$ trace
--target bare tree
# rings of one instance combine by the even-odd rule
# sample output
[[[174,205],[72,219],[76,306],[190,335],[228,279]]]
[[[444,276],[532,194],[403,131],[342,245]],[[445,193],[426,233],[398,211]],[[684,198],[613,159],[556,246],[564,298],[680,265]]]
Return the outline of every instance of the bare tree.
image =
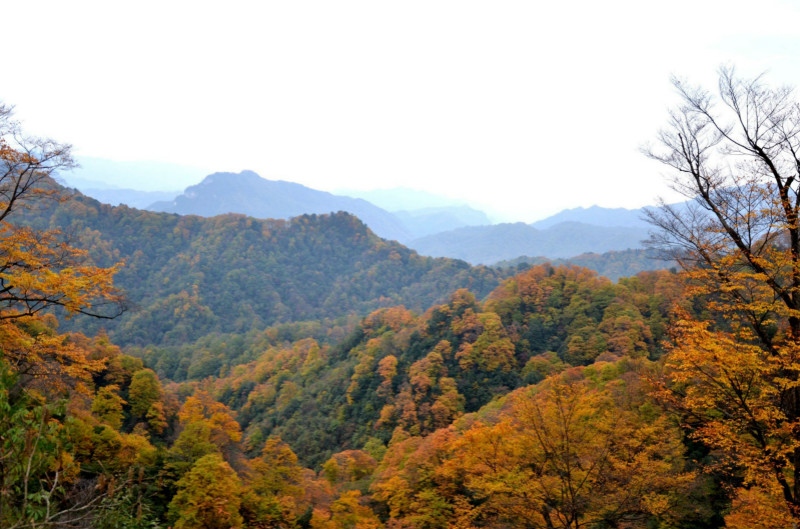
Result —
[[[111,285],[111,276],[116,268],[103,269],[90,266],[87,252],[71,245],[58,230],[43,231],[26,228],[9,222],[15,213],[43,199],[61,200],[66,198],[58,192],[52,180],[56,172],[72,169],[76,165],[71,155],[71,146],[50,140],[25,135],[12,115],[13,108],[0,103],[0,320],[26,317],[52,307],[62,307],[69,313],[81,313],[100,318],[113,318],[119,316],[126,308],[122,295]],[[90,298],[84,295],[93,290],[97,295]],[[59,280],[52,281],[56,274]]]
[[[71,155],[71,146],[50,140],[29,136],[24,134],[19,123],[13,119],[13,107],[0,103],[0,221],[4,220],[17,207],[49,193],[46,189],[48,179],[53,177],[57,171],[68,170],[77,166]]]
[[[116,317],[124,309],[120,292],[113,285],[113,276],[119,265],[102,269],[91,264],[87,251],[70,245],[57,230],[36,230],[18,223],[15,214],[43,199],[62,200],[51,179],[55,172],[74,167],[69,146],[23,134],[18,123],[12,119],[12,108],[0,103],[0,527],[84,527],[101,509],[110,494],[96,486],[98,479],[77,475],[66,448],[68,435],[64,422],[65,411],[58,406],[69,390],[88,379],[101,368],[103,362],[91,358],[87,351],[55,332],[51,316],[43,317],[40,312],[53,308],[64,309],[68,315],[81,313],[103,318]]]
[[[658,146],[646,148],[646,154],[673,169],[672,187],[691,200],[684,206],[664,205],[648,212],[649,221],[658,229],[651,237],[651,245],[666,251],[685,269],[701,266],[713,268],[720,285],[732,285],[736,274],[743,271],[751,271],[759,276],[753,279],[768,287],[774,299],[770,308],[785,315],[793,337],[800,337],[800,298],[800,225],[800,108],[791,88],[771,88],[765,85],[761,76],[751,79],[738,79],[733,68],[722,68],[719,74],[719,99],[702,88],[693,87],[674,77],[673,83],[682,99],[682,105],[670,112],[669,126],[658,133]],[[763,311],[749,313],[750,322],[763,338],[767,338]],[[753,293],[741,288],[728,292],[738,301],[752,301]]]
[[[647,215],[655,229],[650,244],[666,252],[686,270],[691,292],[700,295],[717,323],[697,322],[687,315],[675,325],[670,355],[667,359],[668,397],[693,427],[695,435],[740,468],[748,491],[757,490],[767,497],[777,490],[791,520],[800,521],[800,222],[800,107],[790,87],[769,88],[761,77],[741,79],[731,67],[719,71],[718,97],[678,79],[672,79],[682,103],[670,113],[668,126],[659,133],[657,145],[645,149],[647,155],[671,168],[672,187],[690,200],[686,205],[672,206],[663,203]]]

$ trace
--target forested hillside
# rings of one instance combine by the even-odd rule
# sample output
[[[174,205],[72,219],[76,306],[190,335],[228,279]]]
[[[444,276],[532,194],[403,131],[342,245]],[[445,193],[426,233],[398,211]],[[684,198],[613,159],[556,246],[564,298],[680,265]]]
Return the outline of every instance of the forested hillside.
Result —
[[[669,308],[674,305],[680,292],[677,277],[664,271],[632,278],[616,285],[586,269],[541,265],[506,281],[482,303],[466,290],[455,291],[446,304],[434,306],[420,315],[399,307],[381,309],[366,317],[348,336],[330,345],[308,337],[289,343],[267,343],[263,336],[252,343],[254,361],[231,369],[229,375],[216,380],[213,393],[238,413],[239,420],[247,434],[258,439],[278,435],[290,444],[306,465],[319,465],[334,451],[359,448],[373,438],[387,444],[398,427],[417,436],[445,427],[462,414],[476,411],[496,397],[571,366],[588,365],[600,357],[609,362],[621,358],[657,358],[662,353],[658,344],[665,331]],[[169,351],[152,350],[143,358],[163,376],[177,381],[188,376],[184,371],[170,371]],[[195,348],[191,366],[203,361],[203,348]]]
[[[124,262],[116,277],[116,285],[125,291],[131,309],[118,319],[101,321],[77,318],[65,328],[94,332],[105,327],[116,344],[178,344],[191,342],[211,332],[245,332],[282,322],[341,317],[354,312],[363,314],[382,306],[402,304],[420,311],[458,288],[471,288],[481,297],[498,285],[499,273],[489,268],[473,268],[461,261],[423,257],[395,242],[381,240],[356,218],[344,213],[329,215],[306,215],[290,220],[260,220],[236,214],[207,218],[158,213],[106,205],[79,194],[61,202],[42,202],[17,219],[38,228],[58,228],[88,250],[94,262],[101,267]]]
[[[497,262],[493,266],[502,269],[513,268],[521,270],[527,267],[548,262],[554,264],[570,264],[588,268],[595,271],[600,275],[615,281],[624,277],[630,277],[644,271],[660,270],[672,268],[676,266],[675,262],[659,256],[658,252],[651,249],[629,249],[599,253],[587,253],[564,259],[549,259],[541,256],[537,257],[521,256],[514,259]]]
[[[225,215],[208,219],[111,207],[53,186],[51,174],[72,164],[69,146],[22,135],[7,106],[0,109],[0,528],[199,529],[287,528],[298,529],[787,529],[800,523],[800,168],[797,106],[787,104],[789,91],[769,89],[723,68],[720,79],[727,111],[739,126],[718,128],[706,92],[675,82],[684,104],[650,156],[679,171],[690,204],[652,212],[653,242],[676,262],[676,270],[644,272],[613,282],[586,268],[545,263],[506,273],[447,259],[431,259],[377,237],[351,214],[305,215],[286,222]],[[723,173],[708,164],[733,152],[747,159]]]

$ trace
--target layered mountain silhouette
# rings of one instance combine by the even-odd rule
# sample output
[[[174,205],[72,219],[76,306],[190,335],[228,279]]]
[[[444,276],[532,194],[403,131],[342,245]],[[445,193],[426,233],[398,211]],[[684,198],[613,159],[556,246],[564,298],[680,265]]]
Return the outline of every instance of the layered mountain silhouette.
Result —
[[[340,317],[354,313],[363,314],[380,307],[400,305],[420,311],[443,299],[456,289],[468,288],[482,297],[495,287],[502,275],[492,268],[470,266],[463,261],[424,257],[394,241],[378,239],[359,219],[347,213],[299,215],[289,220],[262,220],[238,214],[219,215],[211,218],[193,215],[182,216],[107,205],[72,191],[60,189],[70,199],[61,201],[43,201],[38,207],[23,211],[16,221],[42,229],[58,225],[64,233],[70,233],[77,245],[88,248],[91,259],[101,267],[124,261],[114,283],[126,292],[133,310],[112,321],[78,317],[64,323],[63,330],[79,329],[93,335],[102,325],[119,345],[138,345],[187,343],[213,332],[244,333],[278,323]]]
[[[635,209],[615,208],[606,208],[595,205],[587,208],[582,207],[567,209],[541,220],[532,223],[531,226],[540,229],[547,229],[564,222],[575,222],[597,226],[639,228],[648,228],[649,224],[644,219],[644,208]]]
[[[405,226],[414,238],[418,238],[433,234],[469,226],[483,226],[492,224],[485,213],[468,206],[453,206],[433,207],[399,211],[392,212]]]
[[[462,259],[474,264],[488,264],[525,255],[544,255],[551,258],[569,257],[588,252],[601,252],[643,247],[641,242],[648,235],[640,210],[615,210],[599,207],[569,210],[538,223],[543,229],[521,223],[475,226],[489,221],[482,212],[466,207],[440,207],[390,213],[364,200],[331,194],[291,182],[266,180],[250,170],[238,173],[215,173],[206,177],[201,183],[190,187],[173,200],[153,203],[148,209],[162,212],[199,215],[208,217],[231,212],[244,214],[258,218],[289,218],[304,214],[315,214],[345,211],[359,217],[380,237],[403,242],[425,255]],[[567,220],[576,218],[595,221],[590,223]]]
[[[424,255],[445,256],[464,260],[473,264],[490,264],[524,255],[541,255],[551,258],[565,258],[588,252],[602,253],[612,250],[624,250],[630,248],[642,248],[642,242],[649,235],[646,227],[615,227],[599,226],[576,222],[562,222],[542,230],[523,223],[499,224],[490,226],[468,227],[432,235],[411,241],[408,245]]]
[[[293,182],[266,180],[251,170],[238,173],[219,172],[210,175],[197,185],[191,186],[173,200],[152,203],[147,209],[154,211],[209,217],[229,213],[239,213],[257,218],[286,219],[305,214],[323,214],[342,211],[355,215],[369,226],[380,237],[392,240],[407,241],[412,235],[399,220],[386,211],[362,199],[340,196],[317,190]]]
[[[640,248],[647,237],[648,225],[643,219],[644,209],[605,208],[597,206],[568,209],[529,225],[521,223],[492,225],[485,213],[464,205],[447,204],[447,199],[424,192],[401,188],[359,193],[389,207],[403,205],[406,209],[390,211],[365,200],[313,189],[293,182],[268,180],[251,171],[221,172],[208,175],[198,184],[188,187],[179,195],[158,195],[143,191],[94,187],[81,189],[88,195],[111,204],[125,204],[154,211],[208,217],[229,213],[238,213],[262,219],[287,219],[306,214],[324,214],[343,211],[359,217],[375,234],[385,239],[396,240],[426,255],[456,258],[475,264],[490,264],[526,255],[545,256],[551,259],[566,258],[589,252],[599,253]],[[168,198],[150,202],[151,198]],[[413,207],[416,203],[429,207]]]

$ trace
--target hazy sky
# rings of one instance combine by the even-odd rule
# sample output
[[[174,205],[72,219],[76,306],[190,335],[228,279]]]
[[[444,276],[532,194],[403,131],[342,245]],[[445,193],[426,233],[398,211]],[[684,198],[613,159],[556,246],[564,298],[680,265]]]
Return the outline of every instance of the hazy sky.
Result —
[[[744,73],[767,71],[773,83],[800,83],[800,9],[797,2],[719,0],[523,2],[462,0],[227,2],[34,2],[6,2],[2,8],[4,53],[0,75],[0,99],[14,105],[27,130],[73,144],[77,154],[121,160],[152,160],[198,166],[214,171],[254,170],[266,178],[292,180],[320,189],[412,187],[461,198],[512,220],[531,220],[574,206],[640,207],[665,192],[660,167],[644,159],[637,149],[664,123],[671,96],[670,73],[681,74],[712,87],[719,64],[733,63]]]

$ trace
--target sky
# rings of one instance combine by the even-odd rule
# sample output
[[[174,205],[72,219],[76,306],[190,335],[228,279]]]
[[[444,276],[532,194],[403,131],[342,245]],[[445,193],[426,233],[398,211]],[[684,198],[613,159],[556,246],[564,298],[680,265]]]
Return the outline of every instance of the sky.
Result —
[[[73,144],[75,154],[121,161],[155,161],[199,167],[211,172],[252,169],[265,178],[289,180],[322,190],[408,187],[452,197],[488,211],[498,220],[531,222],[566,208],[592,206],[635,208],[654,203],[656,197],[676,198],[665,185],[664,169],[638,152],[663,124],[675,97],[668,79],[673,73],[713,89],[720,65],[734,65],[744,76],[765,72],[771,84],[796,84],[800,78],[800,2],[762,0],[756,4],[738,0],[604,1],[357,1],[96,2],[7,2],[3,7],[4,66],[0,72],[0,100],[16,106],[16,116],[28,132]],[[163,180],[160,189],[183,188],[187,183]]]

